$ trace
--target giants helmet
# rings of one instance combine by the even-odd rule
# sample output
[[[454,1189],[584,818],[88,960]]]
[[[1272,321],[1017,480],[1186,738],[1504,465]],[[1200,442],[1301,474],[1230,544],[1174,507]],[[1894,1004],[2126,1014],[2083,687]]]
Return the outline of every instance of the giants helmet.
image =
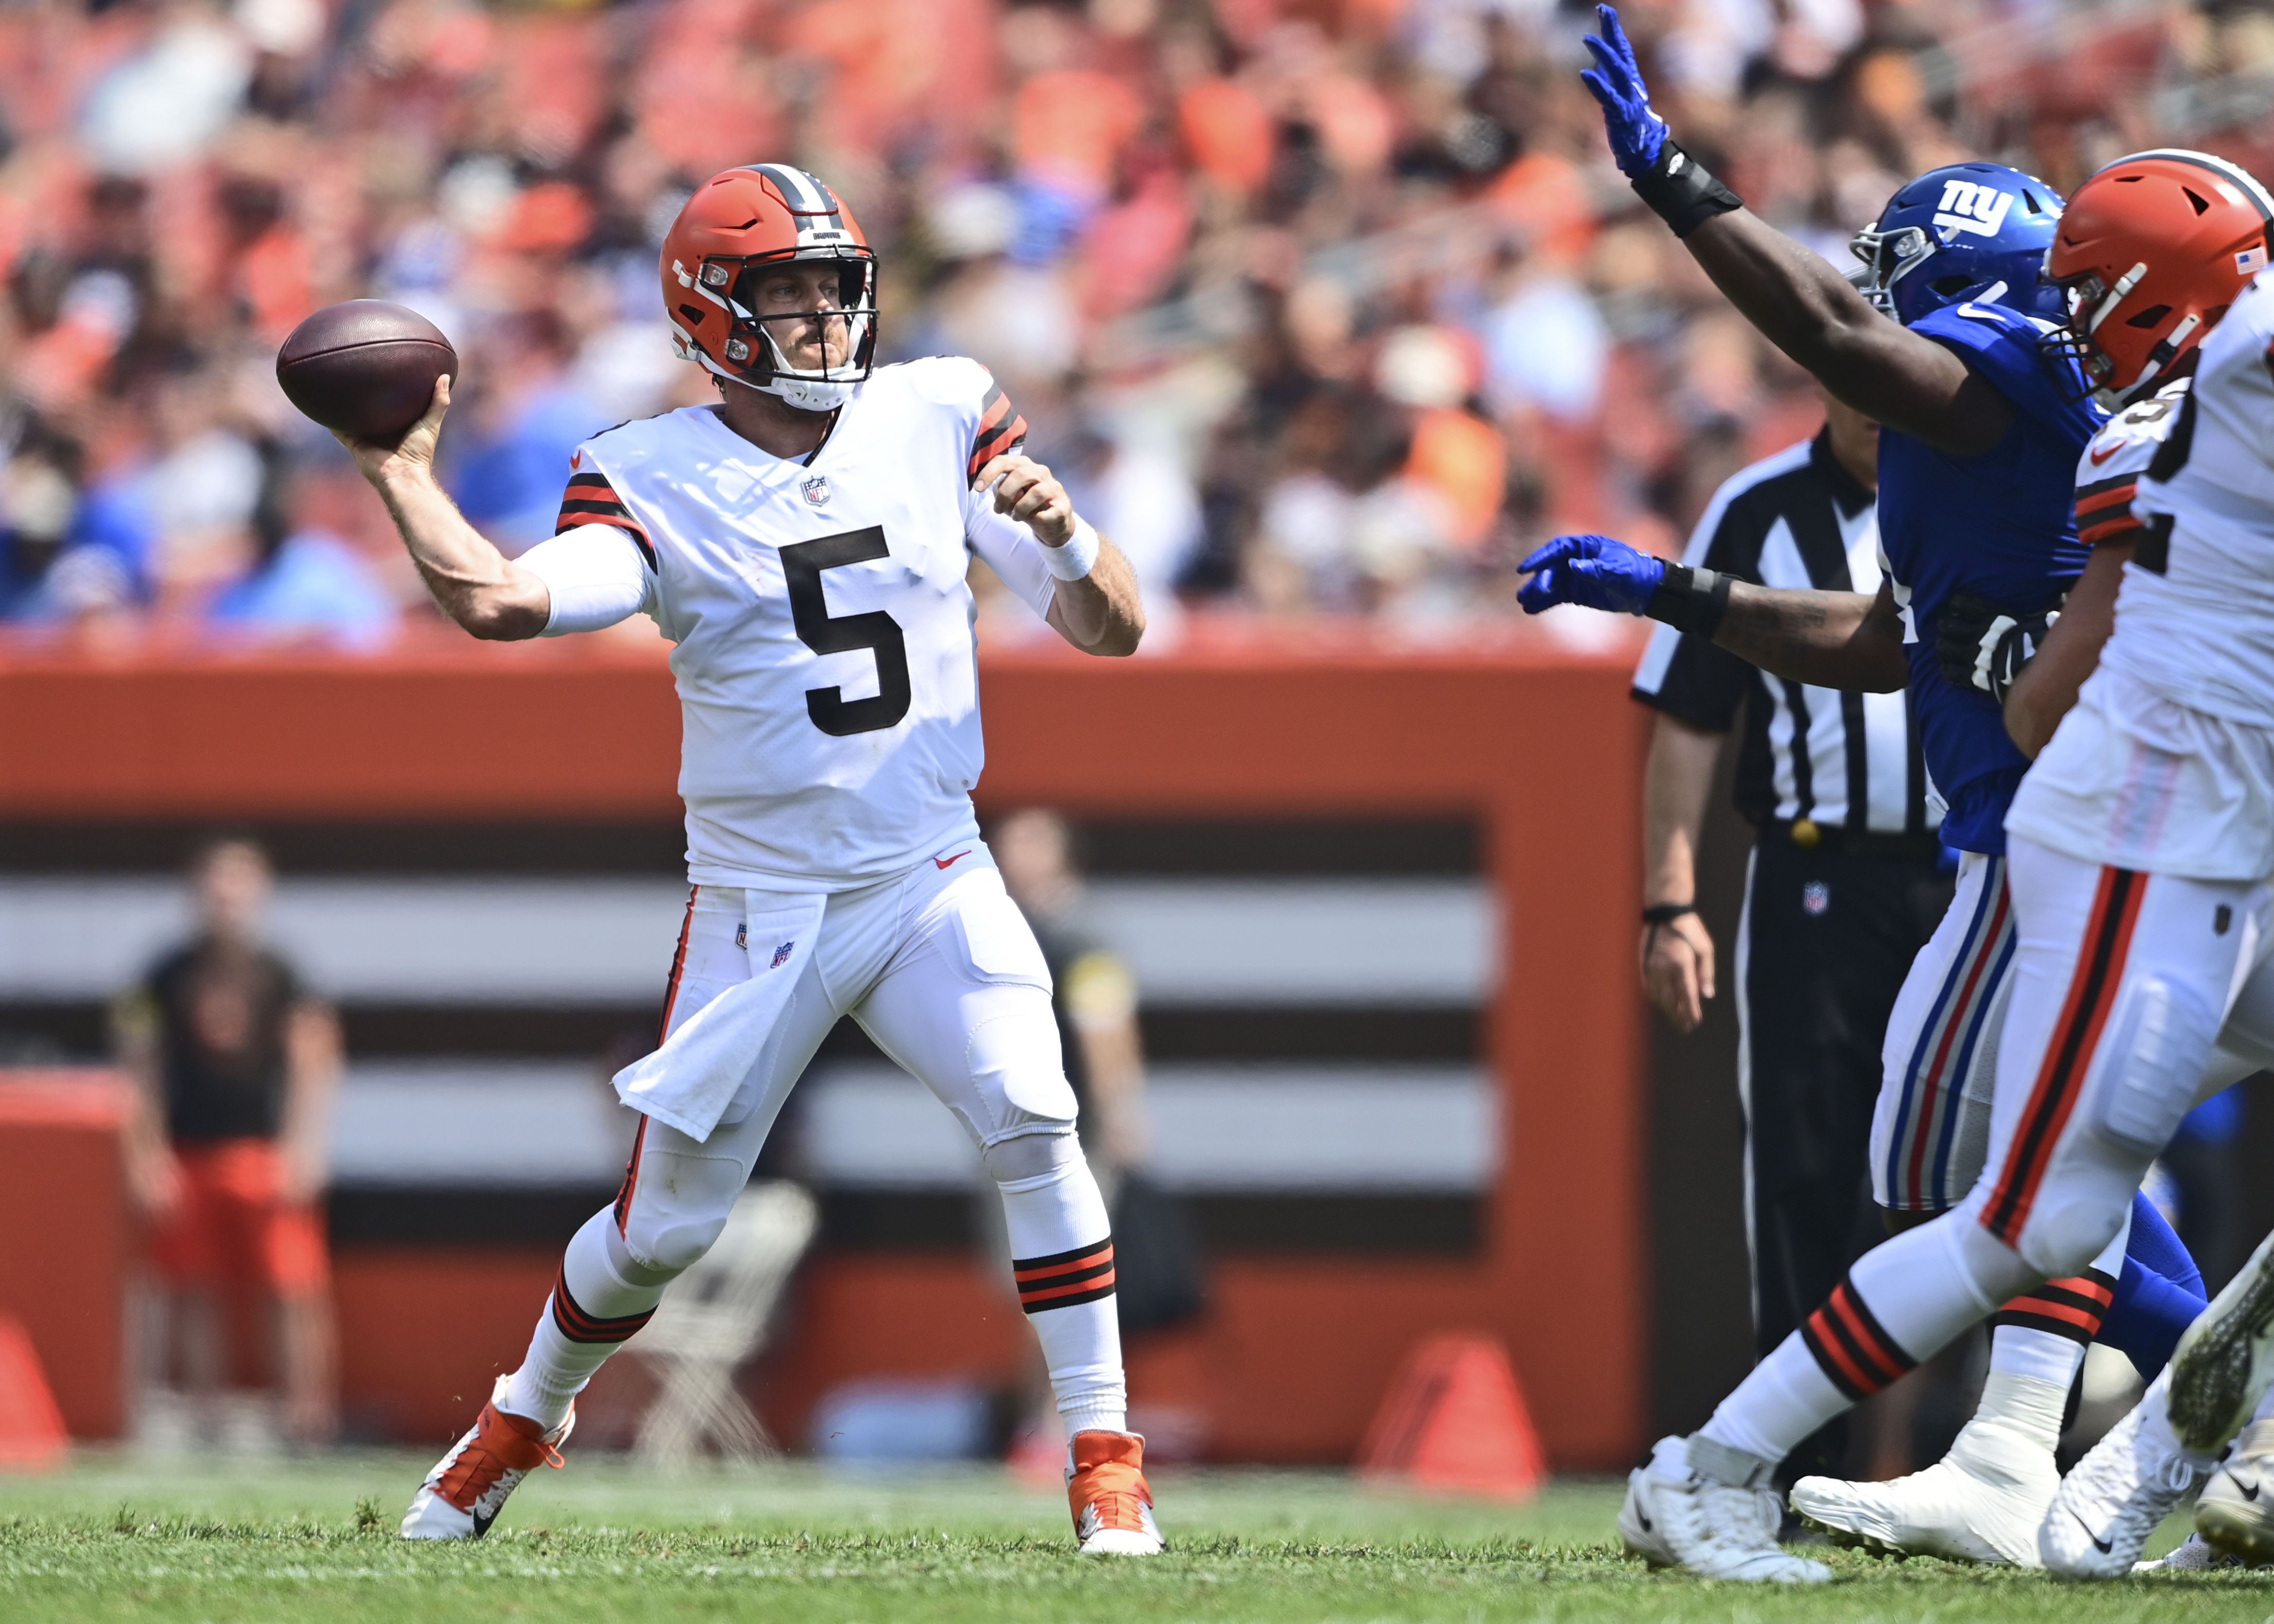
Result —
[[[2055,296],[2042,284],[2043,258],[2063,207],[2059,195],[2040,180],[2004,165],[1969,162],[1931,169],[1906,184],[1889,199],[1876,224],[1855,234],[1850,249],[1864,264],[1850,278],[1874,305],[1908,327],[1938,309],[1966,301],[1999,304],[2058,322],[2061,314]]]
[[[876,335],[876,258],[850,213],[826,184],[805,171],[782,164],[761,164],[723,170],[701,185],[680,213],[666,238],[660,265],[662,290],[677,352],[716,375],[776,395],[805,410],[826,410],[840,405],[872,369]],[[832,315],[845,320],[849,342],[845,364],[803,370],[792,367],[757,313],[754,282],[769,267],[796,261],[834,261],[840,264],[840,295],[835,310],[797,312],[798,319]]]
[[[2268,260],[2269,222],[2274,220],[2274,197],[2241,167],[2208,154],[2158,148],[2121,158],[2093,175],[2075,193],[2045,256],[2044,276],[2060,291],[2068,330],[2063,341],[2099,389],[2127,394],[2159,377],[2200,342]]]

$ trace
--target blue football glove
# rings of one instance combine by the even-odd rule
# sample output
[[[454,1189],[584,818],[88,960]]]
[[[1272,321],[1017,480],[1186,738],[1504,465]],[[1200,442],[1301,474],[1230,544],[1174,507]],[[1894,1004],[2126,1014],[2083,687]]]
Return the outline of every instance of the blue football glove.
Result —
[[[1648,94],[1631,47],[1625,36],[1614,5],[1597,5],[1600,38],[1587,35],[1583,41],[1598,64],[1580,76],[1604,109],[1607,132],[1617,167],[1631,180],[1648,173],[1658,160],[1668,127],[1650,108]]]
[[[1517,592],[1517,601],[1525,613],[1535,614],[1561,604],[1573,604],[1608,612],[1641,616],[1665,576],[1665,562],[1610,538],[1592,534],[1558,536],[1525,559],[1517,568],[1525,573],[1537,572]]]

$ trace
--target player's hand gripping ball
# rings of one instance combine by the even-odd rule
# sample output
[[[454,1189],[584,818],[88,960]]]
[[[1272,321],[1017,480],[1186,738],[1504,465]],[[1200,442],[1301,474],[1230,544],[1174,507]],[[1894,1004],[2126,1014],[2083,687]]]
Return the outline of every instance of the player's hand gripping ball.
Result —
[[[458,375],[458,357],[446,336],[425,318],[404,306],[380,300],[358,299],[331,305],[314,312],[292,331],[278,352],[275,374],[286,395],[301,412],[321,425],[351,440],[393,446],[429,411],[438,377]]]
[[[1597,9],[1601,37],[1587,36],[1583,40],[1597,65],[1581,73],[1582,80],[1603,108],[1608,136],[1618,168],[1630,179],[1647,174],[1656,162],[1667,136],[1668,125],[1651,108],[1648,94],[1633,49],[1624,34],[1615,7],[1600,4]]]
[[[1533,575],[1517,592],[1517,601],[1525,613],[1535,614],[1564,603],[1609,612],[1641,615],[1664,577],[1665,563],[1611,538],[1593,534],[1558,536],[1525,559],[1517,568]]]

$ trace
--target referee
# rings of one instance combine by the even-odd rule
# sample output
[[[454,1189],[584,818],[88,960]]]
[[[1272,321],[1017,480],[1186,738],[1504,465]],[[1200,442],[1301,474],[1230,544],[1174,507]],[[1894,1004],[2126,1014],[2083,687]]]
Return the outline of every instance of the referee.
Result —
[[[1715,989],[1715,948],[1695,908],[1695,855],[1720,750],[1743,703],[1745,726],[1734,786],[1736,810],[1757,828],[1736,949],[1739,1085],[1745,1119],[1745,1198],[1758,1355],[1766,1356],[1831,1291],[1857,1254],[1881,1237],[1857,1224],[1869,1202],[1866,1156],[1884,1041],[1899,987],[1951,899],[1916,731],[1905,693],[1846,693],[1772,677],[1700,636],[1658,624],[1635,677],[1633,696],[1657,711],[1645,774],[1645,895],[1640,956],[1645,993],[1684,1033],[1696,1028]],[[1875,505],[1878,424],[1827,396],[1826,427],[1816,436],[1739,471],[1719,489],[1691,536],[1682,561],[1766,586],[1874,593],[1880,581]],[[1843,1419],[1805,1442],[1779,1470],[1779,1481],[1840,1470],[1847,1440]]]

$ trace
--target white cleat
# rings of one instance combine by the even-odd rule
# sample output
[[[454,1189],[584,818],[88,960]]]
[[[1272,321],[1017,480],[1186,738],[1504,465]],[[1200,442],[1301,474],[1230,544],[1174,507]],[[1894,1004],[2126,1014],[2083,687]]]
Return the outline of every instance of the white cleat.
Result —
[[[1919,1555],[1976,1563],[2039,1568],[2038,1533],[2061,1481],[2052,1455],[2018,1429],[1997,1418],[1977,1417],[1968,1424],[1945,1459],[1920,1471],[1886,1483],[1855,1483],[1818,1477],[1802,1478],[1791,1490],[1791,1507],[1806,1524],[1826,1534],[1834,1544],[1898,1558]]]
[[[2166,1369],[2141,1400],[2065,1477],[2048,1511],[2038,1538],[2044,1566],[2059,1576],[2109,1580],[2130,1573],[2139,1560],[2147,1542],[2174,1507],[2197,1486],[2210,1469],[2187,1455],[2172,1435],[2164,1411],[2170,1373]]]
[[[2248,1565],[2234,1559],[2219,1554],[2207,1543],[2200,1533],[2192,1533],[2183,1543],[2161,1559],[2136,1562],[2132,1570],[2135,1574],[2200,1572],[2219,1569],[2240,1569]]]
[[[2206,1455],[2216,1453],[2245,1427],[2260,1399],[2274,1383],[2274,1234],[2270,1234],[2241,1270],[2183,1335],[2172,1357],[2169,1413],[2173,1432],[2187,1447]]]
[[[1782,1502],[1773,1488],[1734,1485],[1699,1475],[1690,1465],[1690,1440],[1672,1436],[1659,1442],[1650,1462],[1631,1472],[1617,1525],[1629,1549],[1653,1567],[1679,1567],[1704,1577],[1753,1582],[1818,1583],[1830,1579],[1830,1570],[1823,1565],[1787,1553],[1776,1544]]]
[[[2274,1563],[2274,1420],[2263,1420],[2248,1426],[2210,1474],[2199,1496],[2195,1518],[2195,1534],[2220,1555],[2242,1567],[2261,1567]]]
[[[478,1539],[486,1535],[509,1496],[531,1470],[542,1464],[558,1468],[563,1463],[558,1447],[574,1429],[575,1413],[552,1432],[541,1432],[534,1421],[497,1409],[512,1377],[501,1376],[474,1425],[439,1462],[417,1492],[399,1530],[403,1538],[437,1540]]]

